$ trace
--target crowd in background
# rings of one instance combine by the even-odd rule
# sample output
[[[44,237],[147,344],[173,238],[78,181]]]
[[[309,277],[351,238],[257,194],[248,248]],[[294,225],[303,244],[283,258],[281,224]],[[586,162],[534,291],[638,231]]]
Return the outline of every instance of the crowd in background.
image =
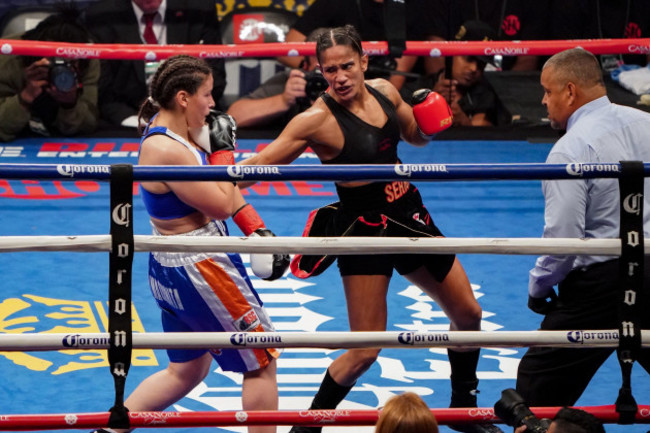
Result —
[[[454,126],[496,127],[508,121],[499,117],[499,96],[485,78],[485,72],[524,71],[539,72],[547,59],[533,56],[457,56],[452,58],[401,56],[399,37],[394,46],[390,40],[397,33],[407,40],[456,41],[641,38],[650,34],[650,2],[638,0],[536,0],[405,0],[403,26],[386,33],[390,14],[386,0],[314,0],[291,23],[279,39],[289,42],[316,41],[325,29],[352,23],[364,41],[389,39],[392,55],[372,58],[368,64],[366,79],[387,79],[402,95],[394,94],[392,101],[409,101],[412,92],[423,87],[441,94],[452,109]],[[68,136],[90,134],[101,128],[124,128],[137,134],[142,107],[155,104],[150,91],[152,79],[161,94],[177,85],[174,63],[159,69],[159,62],[138,60],[108,60],[64,59],[1,55],[0,66],[0,140],[9,141],[22,136]],[[23,32],[2,35],[3,39],[47,41],[166,45],[171,44],[223,44],[228,37],[213,0],[96,0],[57,4],[50,15]],[[606,123],[594,114],[601,105],[608,108],[625,131],[632,119],[643,140],[631,140],[641,144],[649,134],[646,115],[610,106],[601,72],[611,75],[622,70],[647,67],[648,56],[607,54],[596,58],[580,49],[549,61],[541,79],[552,128],[569,130],[580,119],[581,128],[566,133],[552,157],[585,160],[580,138],[593,133],[592,147],[601,141],[599,126]],[[225,96],[228,80],[243,78],[229,76],[224,59],[210,59],[205,66],[204,107],[227,111],[242,128],[269,125],[281,129],[293,116],[310,107],[326,87],[317,71],[317,57],[306,56],[273,59],[279,70],[257,88],[230,101]],[[551,390],[532,395],[528,390],[542,386],[527,383],[518,390],[536,405],[558,406],[555,389],[570,376],[554,364],[565,364],[566,356],[542,354],[530,350],[521,365],[519,375],[544,381]],[[436,431],[438,423],[418,396],[407,394],[388,402],[377,426],[377,433],[409,431]],[[541,272],[542,290],[532,290],[528,307],[545,316],[547,328],[553,320],[565,324],[551,313],[571,303],[561,291],[557,297],[552,286],[563,283],[560,288],[593,282],[577,281],[571,267],[550,284]],[[599,423],[581,413],[560,411],[547,431],[601,432]],[[616,289],[605,285],[605,274],[614,275],[619,263],[607,262],[604,269],[598,261],[580,268],[581,278],[597,274],[597,288],[612,296]],[[575,386],[576,395],[567,394],[560,404],[569,406],[575,402],[591,377],[582,372],[586,382]],[[567,108],[559,96],[568,90],[578,102]],[[647,161],[644,149],[609,160],[640,158]],[[580,299],[580,304],[590,319],[603,320],[604,314],[596,314]],[[547,366],[551,361],[558,372],[556,382],[550,381]],[[568,219],[550,205],[549,214],[564,222]],[[545,190],[548,207],[555,192],[549,183]],[[595,371],[604,359],[600,353],[589,365]],[[563,430],[563,424],[579,424],[583,430]],[[563,82],[574,73],[571,86]],[[205,116],[191,112],[201,123]],[[527,429],[512,423],[518,433]],[[569,119],[579,109],[582,117]],[[646,351],[642,366],[648,367]],[[565,195],[571,200],[580,194]],[[228,184],[229,193],[237,186]],[[627,133],[620,142],[631,139]]]
[[[240,22],[235,20],[239,12],[268,14],[273,10],[283,13],[280,26],[262,28],[255,41],[306,41],[308,35],[319,29],[349,24],[354,25],[365,41],[384,40],[399,34],[407,40],[432,41],[539,40],[562,39],[637,38],[650,35],[650,2],[646,0],[569,0],[542,0],[531,2],[524,0],[407,0],[403,11],[404,27],[390,30],[394,25],[386,26],[385,14],[395,14],[383,0],[308,0],[292,2],[288,6],[285,1],[169,0],[79,0],[70,2],[79,12],[78,16],[68,14],[68,23],[52,23],[60,30],[33,30],[1,37],[77,42],[82,28],[86,28],[88,40],[99,43],[154,44],[214,44],[248,42],[232,34]],[[109,60],[68,63],[77,85],[67,96],[52,92],[51,73],[54,59],[17,59],[13,56],[1,56],[0,63],[8,65],[0,76],[0,114],[12,121],[0,130],[0,139],[6,141],[25,135],[65,135],[88,134],[98,129],[137,128],[136,113],[147,95],[147,82],[159,63],[129,60]],[[512,122],[502,104],[501,97],[484,77],[490,71],[539,71],[545,59],[534,56],[458,56],[452,59],[400,55],[399,39],[393,56],[370,56],[367,78],[384,77],[397,87],[407,102],[415,89],[427,87],[443,95],[452,108],[456,126],[504,126]],[[262,60],[252,72],[243,66],[226,67],[223,59],[210,60],[215,82],[213,96],[221,110],[230,112],[243,129],[264,127],[279,130],[297,113],[309,107],[323,87],[314,61],[308,57],[286,57],[275,60],[269,75],[269,59]],[[647,55],[612,55],[599,56],[603,67],[608,72],[647,66]],[[11,0],[0,11],[0,23],[5,23],[14,12],[22,7],[55,7],[60,3],[53,0]],[[73,26],[81,27],[75,36],[69,33]],[[74,113],[84,113],[84,121]],[[251,81],[260,87],[250,88]]]

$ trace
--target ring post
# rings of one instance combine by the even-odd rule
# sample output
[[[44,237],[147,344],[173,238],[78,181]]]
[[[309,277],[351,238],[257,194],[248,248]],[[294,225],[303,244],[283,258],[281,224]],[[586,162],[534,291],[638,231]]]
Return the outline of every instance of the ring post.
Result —
[[[639,161],[621,161],[622,172],[619,178],[620,200],[620,226],[621,252],[619,274],[620,281],[619,328],[619,344],[617,352],[622,375],[622,383],[616,403],[616,411],[620,414],[619,424],[634,424],[638,407],[631,390],[631,373],[634,362],[641,347],[641,334],[639,321],[644,279],[644,233],[643,220],[644,182],[643,163]]]
[[[132,267],[134,249],[133,226],[133,166],[129,164],[117,164],[111,166],[110,187],[110,217],[111,248],[109,259],[109,327],[110,345],[108,351],[108,356],[111,373],[114,379],[115,389],[115,404],[110,410],[108,427],[115,428],[130,428],[128,410],[124,405],[124,396],[125,384],[131,360],[132,346],[132,318],[131,295]]]

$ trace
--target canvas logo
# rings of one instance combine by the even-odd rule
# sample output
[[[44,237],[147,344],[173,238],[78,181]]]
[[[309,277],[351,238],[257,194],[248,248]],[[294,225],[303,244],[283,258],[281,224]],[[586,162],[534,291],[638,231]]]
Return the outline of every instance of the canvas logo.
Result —
[[[20,334],[28,332],[46,334],[55,332],[65,334],[60,343],[67,349],[38,352],[6,352],[1,356],[18,366],[38,373],[57,375],[93,368],[108,368],[107,349],[93,349],[87,348],[96,344],[106,345],[107,342],[95,335],[84,337],[84,334],[100,334],[107,331],[104,325],[98,318],[107,317],[105,303],[101,301],[84,301],[61,299],[25,294],[19,297],[8,297],[0,303],[4,320],[0,320],[0,333],[11,334]],[[153,351],[149,349],[138,349],[133,351],[133,365],[144,366],[157,366],[158,362]],[[133,332],[144,332],[143,325],[133,305]],[[15,323],[29,324],[29,326],[14,326]],[[69,350],[76,348],[80,350]]]

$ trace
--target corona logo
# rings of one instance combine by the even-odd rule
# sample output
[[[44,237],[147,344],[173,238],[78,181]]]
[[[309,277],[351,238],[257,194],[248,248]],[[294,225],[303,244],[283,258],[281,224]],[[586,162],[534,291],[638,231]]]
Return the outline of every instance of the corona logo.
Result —
[[[580,343],[582,342],[582,338],[581,331],[570,331],[567,333],[567,337],[568,341],[575,343]]]
[[[413,345],[414,343],[413,332],[403,332],[398,335],[398,341],[400,344],[409,345]]]
[[[582,176],[586,173],[591,172],[618,172],[619,168],[618,164],[591,164],[575,163],[571,163],[566,165],[566,170],[568,174],[575,176]]]

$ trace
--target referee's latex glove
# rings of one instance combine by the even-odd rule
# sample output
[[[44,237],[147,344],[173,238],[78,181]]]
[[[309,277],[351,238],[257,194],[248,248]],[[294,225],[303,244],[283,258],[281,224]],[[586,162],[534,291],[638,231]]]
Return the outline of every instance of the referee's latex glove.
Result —
[[[528,300],[528,308],[534,312],[543,315],[547,314],[554,309],[557,301],[557,296],[555,291],[553,289],[547,296],[543,298],[539,298],[529,295]]]

